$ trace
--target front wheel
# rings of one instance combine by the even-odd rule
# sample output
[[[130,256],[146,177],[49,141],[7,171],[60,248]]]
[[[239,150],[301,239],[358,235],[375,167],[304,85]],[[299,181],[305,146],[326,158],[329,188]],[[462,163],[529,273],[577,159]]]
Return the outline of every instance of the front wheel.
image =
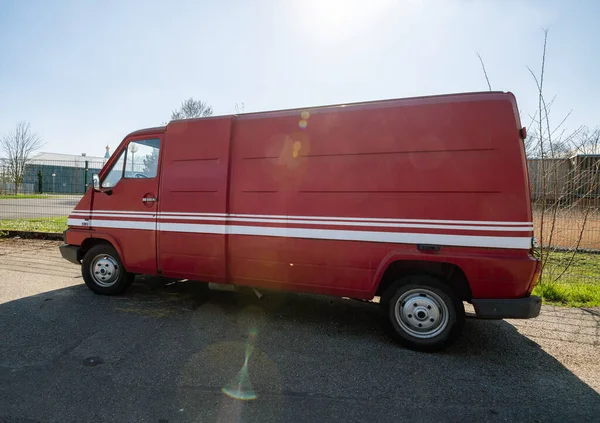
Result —
[[[392,285],[383,296],[381,306],[390,323],[392,334],[400,343],[412,349],[422,351],[433,351],[441,349],[453,342],[460,334],[464,325],[465,317],[463,304],[449,287],[437,278],[427,275],[414,275],[399,280]]]
[[[134,275],[127,272],[123,266],[119,256],[115,249],[111,246],[106,244],[100,244],[91,248],[86,252],[82,261],[82,274],[84,281],[88,287],[97,294],[106,295],[114,295],[121,294],[130,286],[134,279]]]

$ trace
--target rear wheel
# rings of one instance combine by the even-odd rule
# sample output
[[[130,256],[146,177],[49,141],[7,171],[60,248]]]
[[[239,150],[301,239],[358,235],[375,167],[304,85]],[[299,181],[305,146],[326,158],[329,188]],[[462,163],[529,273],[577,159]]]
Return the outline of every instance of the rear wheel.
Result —
[[[449,287],[437,278],[427,275],[412,275],[399,280],[390,287],[383,296],[381,305],[386,316],[389,321],[392,334],[400,343],[412,349],[423,351],[433,351],[441,349],[453,342],[460,334],[464,325],[465,316],[463,304]]]
[[[126,271],[121,262],[119,255],[113,247],[107,244],[101,244],[92,247],[86,252],[82,261],[82,275],[85,283],[93,292],[103,295],[115,295],[120,294],[126,290],[133,282],[134,276]]]

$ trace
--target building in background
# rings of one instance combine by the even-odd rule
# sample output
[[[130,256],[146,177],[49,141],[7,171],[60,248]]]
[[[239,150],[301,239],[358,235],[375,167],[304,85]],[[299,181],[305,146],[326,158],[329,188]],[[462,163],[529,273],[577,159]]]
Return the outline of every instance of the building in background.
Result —
[[[102,167],[107,160],[106,156],[104,157],[98,157],[88,156],[84,154],[76,155],[43,152],[36,155],[29,160],[26,165],[23,177],[23,185],[20,191],[22,193],[50,193],[73,194],[82,194],[92,183],[92,175],[99,172]],[[106,155],[109,155],[109,150],[107,145]]]
[[[531,196],[534,203],[540,201],[564,203],[594,204],[600,207],[600,154],[580,154],[567,158],[528,158],[528,169],[531,188]]]

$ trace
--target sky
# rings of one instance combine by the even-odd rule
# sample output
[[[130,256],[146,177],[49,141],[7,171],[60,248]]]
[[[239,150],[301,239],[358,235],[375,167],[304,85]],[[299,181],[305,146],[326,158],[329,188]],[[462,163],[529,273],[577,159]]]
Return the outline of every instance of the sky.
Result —
[[[520,107],[522,124],[528,125],[537,105],[536,85],[527,67],[539,73],[543,43],[543,28],[549,29],[545,81],[546,98],[555,98],[551,116],[556,125],[571,111],[566,126],[573,129],[581,125],[600,126],[600,24],[600,2],[592,0],[443,0],[226,0],[166,1],[0,0],[0,135],[12,131],[17,123],[26,120],[45,143],[41,151],[103,157],[107,143],[113,150],[130,131],[163,124],[184,99],[193,97],[212,105],[216,114],[233,114],[242,102],[247,112],[438,94],[488,90],[476,52],[482,55],[493,90],[514,92]]]

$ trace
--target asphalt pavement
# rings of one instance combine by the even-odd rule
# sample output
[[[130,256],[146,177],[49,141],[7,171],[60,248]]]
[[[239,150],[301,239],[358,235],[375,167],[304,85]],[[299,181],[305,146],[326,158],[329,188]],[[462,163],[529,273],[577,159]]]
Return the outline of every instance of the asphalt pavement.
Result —
[[[27,198],[5,199],[0,199],[0,220],[4,219],[27,218],[52,217],[61,217],[68,216],[77,204],[81,198],[81,195],[58,195],[54,196],[50,195],[46,198]]]
[[[124,296],[104,297],[93,294],[82,283],[78,267],[61,259],[54,241],[0,240],[0,422],[253,422],[288,421],[292,422],[361,421],[383,422],[494,421],[534,422],[597,421],[600,415],[600,316],[598,311],[544,307],[540,318],[528,321],[482,321],[468,318],[463,337],[446,351],[433,354],[418,353],[397,346],[384,331],[375,305],[353,300],[310,295],[266,292],[261,300],[252,292],[207,292],[194,282],[140,278]]]

